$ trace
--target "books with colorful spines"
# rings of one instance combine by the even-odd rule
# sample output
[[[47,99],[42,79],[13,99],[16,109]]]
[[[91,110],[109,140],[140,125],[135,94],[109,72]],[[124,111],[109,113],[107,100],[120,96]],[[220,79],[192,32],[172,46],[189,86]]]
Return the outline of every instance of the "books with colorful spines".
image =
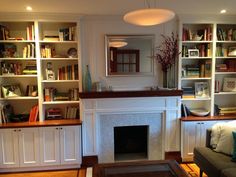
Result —
[[[38,111],[38,105],[36,105],[32,107],[30,111],[29,120],[29,122],[36,122],[37,121],[38,113],[39,109]]]

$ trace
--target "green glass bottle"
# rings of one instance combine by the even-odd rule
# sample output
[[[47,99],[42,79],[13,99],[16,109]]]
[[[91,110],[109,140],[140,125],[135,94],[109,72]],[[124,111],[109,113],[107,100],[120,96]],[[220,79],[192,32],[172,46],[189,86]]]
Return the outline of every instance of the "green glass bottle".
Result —
[[[87,64],[86,66],[85,81],[85,90],[86,92],[90,92],[92,89],[92,82],[90,72],[89,67]]]

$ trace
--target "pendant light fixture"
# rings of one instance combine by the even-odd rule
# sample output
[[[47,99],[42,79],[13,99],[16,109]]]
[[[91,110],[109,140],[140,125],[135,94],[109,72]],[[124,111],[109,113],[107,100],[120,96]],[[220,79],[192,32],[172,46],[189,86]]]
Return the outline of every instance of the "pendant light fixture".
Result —
[[[174,18],[175,14],[173,11],[167,9],[151,8],[151,5],[150,0],[144,0],[145,6],[149,7],[147,8],[141,9],[129,12],[126,14],[125,14],[123,18],[125,22],[136,25],[143,26],[150,26],[160,24],[168,21]],[[154,6],[156,6],[156,0],[154,0],[155,2]]]

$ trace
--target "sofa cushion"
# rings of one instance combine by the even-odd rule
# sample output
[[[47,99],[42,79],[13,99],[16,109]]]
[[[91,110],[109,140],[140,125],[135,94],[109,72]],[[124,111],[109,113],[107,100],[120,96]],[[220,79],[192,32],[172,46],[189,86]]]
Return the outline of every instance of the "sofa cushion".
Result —
[[[221,175],[221,170],[228,168],[236,168],[236,163],[231,161],[231,156],[225,155],[221,153],[218,153],[209,148],[205,147],[198,147],[194,148],[194,161],[208,176],[209,177],[216,177]]]
[[[236,162],[236,132],[232,132],[233,136],[233,140],[234,140],[233,144],[233,148],[232,161]]]
[[[224,124],[221,129],[220,132],[220,137],[219,141],[215,150],[216,152],[220,152],[230,155],[234,154],[233,153],[233,137],[232,132],[235,131],[236,131],[236,122],[233,123],[229,122],[225,124]]]
[[[221,177],[236,177],[236,168],[228,168],[223,170],[222,169]]]
[[[226,123],[222,122],[219,122],[219,123],[214,124],[211,129],[211,136],[210,143],[211,147],[215,149],[216,148],[220,138],[220,134],[222,126]]]

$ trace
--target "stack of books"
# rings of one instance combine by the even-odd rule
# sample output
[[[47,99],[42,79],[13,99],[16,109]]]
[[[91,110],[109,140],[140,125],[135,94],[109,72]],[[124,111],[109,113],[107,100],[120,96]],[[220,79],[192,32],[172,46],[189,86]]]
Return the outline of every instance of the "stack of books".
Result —
[[[236,115],[236,107],[219,107],[219,115]]]
[[[184,86],[186,87],[182,87],[183,93],[182,98],[195,98],[195,95],[194,88],[190,86]]]

